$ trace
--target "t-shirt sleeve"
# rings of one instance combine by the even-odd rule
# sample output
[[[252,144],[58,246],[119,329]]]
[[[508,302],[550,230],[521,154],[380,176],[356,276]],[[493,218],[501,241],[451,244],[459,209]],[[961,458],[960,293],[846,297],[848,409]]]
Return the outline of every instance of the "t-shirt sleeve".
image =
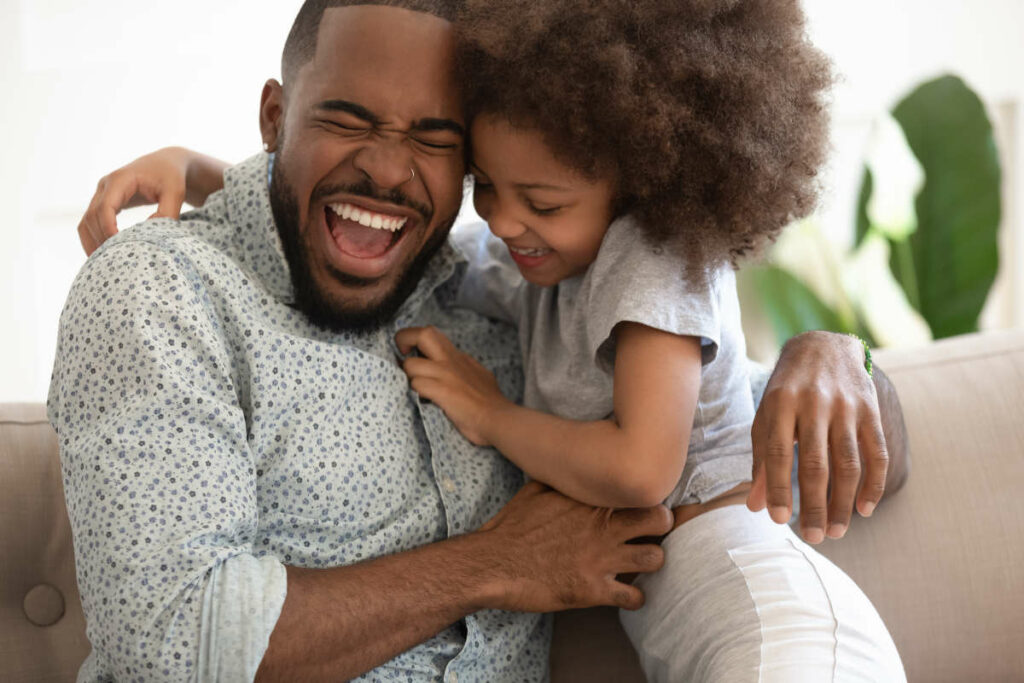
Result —
[[[451,235],[455,246],[469,261],[457,295],[457,305],[467,308],[488,317],[518,325],[523,311],[525,282],[503,243],[492,235],[483,222],[458,227]]]
[[[588,271],[581,286],[581,296],[587,311],[586,333],[590,351],[599,368],[611,374],[614,365],[615,351],[614,329],[622,322],[633,322],[677,335],[699,337],[702,345],[702,364],[714,362],[721,339],[721,304],[720,297],[723,281],[734,276],[728,265],[709,271],[703,281],[696,285],[687,280],[684,262],[667,249],[650,245],[633,219],[626,217],[613,222],[606,234],[597,258]]]

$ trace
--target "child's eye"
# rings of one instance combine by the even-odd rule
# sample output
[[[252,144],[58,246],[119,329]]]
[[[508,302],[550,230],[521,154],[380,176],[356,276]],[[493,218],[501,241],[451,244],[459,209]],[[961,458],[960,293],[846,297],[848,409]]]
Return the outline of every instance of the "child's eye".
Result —
[[[547,216],[554,215],[564,207],[560,206],[550,207],[538,207],[528,202],[528,208],[535,214],[541,216]]]

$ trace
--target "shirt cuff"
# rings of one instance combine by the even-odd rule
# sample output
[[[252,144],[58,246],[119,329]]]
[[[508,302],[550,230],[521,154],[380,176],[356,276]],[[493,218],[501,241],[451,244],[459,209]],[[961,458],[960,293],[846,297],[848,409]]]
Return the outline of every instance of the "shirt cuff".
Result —
[[[275,558],[268,556],[260,558],[245,554],[232,557],[213,569],[203,595],[201,638],[197,672],[199,681],[253,681],[268,646],[270,637],[280,615],[287,592],[287,575],[284,565]]]

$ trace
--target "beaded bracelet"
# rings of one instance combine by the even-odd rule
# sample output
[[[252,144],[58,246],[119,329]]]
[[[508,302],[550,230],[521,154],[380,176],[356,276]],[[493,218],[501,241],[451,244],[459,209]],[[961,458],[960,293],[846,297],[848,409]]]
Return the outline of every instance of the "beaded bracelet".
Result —
[[[865,355],[864,367],[868,375],[873,378],[873,365],[870,347],[866,341],[855,334],[850,333],[849,336],[859,341],[864,349]]]

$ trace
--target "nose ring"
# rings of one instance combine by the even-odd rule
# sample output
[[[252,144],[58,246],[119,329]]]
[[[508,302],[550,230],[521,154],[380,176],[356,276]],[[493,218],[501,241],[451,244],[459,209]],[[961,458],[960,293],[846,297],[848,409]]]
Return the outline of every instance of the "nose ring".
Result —
[[[410,168],[411,175],[408,181],[406,182],[410,182],[416,178],[415,170],[411,165]]]

